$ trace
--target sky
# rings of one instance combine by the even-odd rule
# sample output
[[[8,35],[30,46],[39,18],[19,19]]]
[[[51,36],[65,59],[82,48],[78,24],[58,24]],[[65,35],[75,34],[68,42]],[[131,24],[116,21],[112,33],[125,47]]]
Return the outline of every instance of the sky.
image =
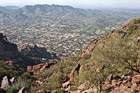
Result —
[[[28,5],[43,4],[47,4],[52,5],[50,4],[64,5],[68,5],[78,8],[90,8],[88,9],[97,8],[136,8],[140,9],[140,0],[0,0],[0,6],[23,6]]]

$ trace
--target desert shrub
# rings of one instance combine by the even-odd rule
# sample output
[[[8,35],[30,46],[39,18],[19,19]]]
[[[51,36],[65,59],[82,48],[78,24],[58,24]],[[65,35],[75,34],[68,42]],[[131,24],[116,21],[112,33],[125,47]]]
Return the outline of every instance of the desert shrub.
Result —
[[[41,87],[39,86],[33,86],[33,84],[30,88],[30,92],[33,93],[35,93],[39,90],[41,90]]]
[[[75,56],[71,56],[69,59],[72,61],[78,62],[81,58],[82,57]]]
[[[83,58],[86,60],[87,60],[92,56],[89,54],[84,54]]]
[[[14,67],[11,65],[7,65],[5,61],[0,61],[0,81],[4,76],[8,76],[8,78],[12,78],[13,77],[21,75],[20,74],[20,70],[19,72],[18,67]],[[15,70],[15,68],[16,68],[16,69]]]
[[[23,79],[19,78],[18,79],[14,84],[13,84],[7,88],[7,93],[17,93],[21,88],[25,87],[25,88],[29,87],[29,85],[27,81]]]
[[[62,83],[63,78],[64,78],[62,73],[61,72],[57,72],[59,73],[56,73],[52,75],[51,76],[49,79],[48,83],[43,85],[42,86],[43,89],[51,90],[58,89],[63,85],[61,85]]]
[[[72,91],[76,91],[79,90],[75,87],[72,87],[71,90]]]
[[[31,74],[28,72],[24,72],[21,76],[22,78],[29,79],[31,78]]]
[[[139,19],[135,19],[133,20],[135,24],[139,24],[140,22],[140,17]]]
[[[65,93],[66,92],[64,88],[60,88],[62,89],[59,89],[58,93]]]
[[[128,34],[132,34],[134,32],[136,28],[134,23],[130,23],[129,26],[129,30]]]
[[[84,91],[89,89],[89,87],[86,87],[82,90]]]

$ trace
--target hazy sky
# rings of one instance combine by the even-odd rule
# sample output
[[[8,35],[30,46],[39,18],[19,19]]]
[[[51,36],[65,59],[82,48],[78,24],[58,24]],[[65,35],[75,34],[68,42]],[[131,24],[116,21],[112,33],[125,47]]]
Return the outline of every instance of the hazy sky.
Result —
[[[140,8],[140,0],[0,0],[0,5],[3,6],[11,5],[18,6],[30,5],[41,4],[53,4],[66,5],[70,5],[74,7],[81,8]]]

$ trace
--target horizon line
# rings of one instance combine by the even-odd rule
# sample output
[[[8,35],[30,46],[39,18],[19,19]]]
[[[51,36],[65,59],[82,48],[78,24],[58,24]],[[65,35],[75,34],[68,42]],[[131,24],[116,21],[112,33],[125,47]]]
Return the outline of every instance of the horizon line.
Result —
[[[140,9],[140,8],[120,8],[122,7],[119,8],[115,7],[117,8],[113,7],[98,7],[88,8],[80,7],[76,7],[72,5],[62,4],[27,4],[25,5],[0,5],[0,7],[17,7],[22,8],[26,6],[33,6],[40,5],[44,5],[53,6],[51,5],[60,6],[69,6],[74,8],[85,9]]]

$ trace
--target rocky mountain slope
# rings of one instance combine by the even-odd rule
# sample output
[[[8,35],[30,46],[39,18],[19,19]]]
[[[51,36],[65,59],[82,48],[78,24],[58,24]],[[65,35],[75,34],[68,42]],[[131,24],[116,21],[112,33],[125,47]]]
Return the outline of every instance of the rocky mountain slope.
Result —
[[[109,34],[101,37],[88,43],[87,46],[76,55],[64,60],[64,61],[59,63],[48,69],[47,70],[40,73],[36,76],[38,78],[38,82],[42,82],[40,83],[36,83],[38,84],[38,88],[46,90],[54,90],[58,89],[60,91],[65,91],[75,93],[80,93],[79,91],[83,92],[81,91],[90,90],[87,92],[93,92],[114,93],[118,93],[116,92],[123,93],[123,90],[124,91],[132,93],[139,92],[139,74],[140,68],[139,70],[140,48],[140,19],[135,19],[121,29],[118,29],[114,30]],[[39,81],[43,79],[43,82]]]

